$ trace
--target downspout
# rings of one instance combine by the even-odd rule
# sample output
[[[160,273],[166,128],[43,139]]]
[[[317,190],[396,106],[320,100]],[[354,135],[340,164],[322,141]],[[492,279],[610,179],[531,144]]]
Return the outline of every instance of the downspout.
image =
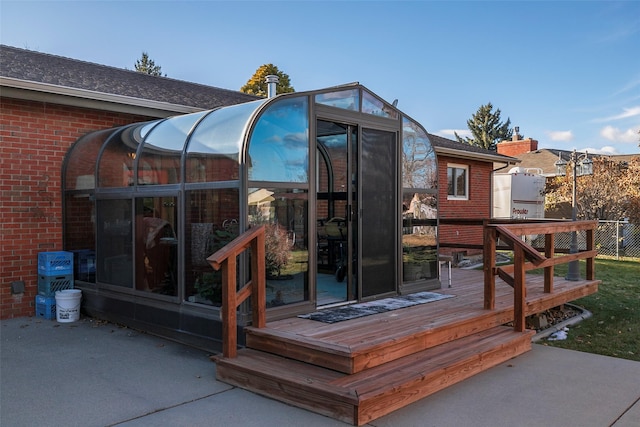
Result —
[[[270,98],[276,96],[276,88],[277,84],[279,81],[279,77],[276,75],[267,75],[265,78],[267,85],[267,97]]]

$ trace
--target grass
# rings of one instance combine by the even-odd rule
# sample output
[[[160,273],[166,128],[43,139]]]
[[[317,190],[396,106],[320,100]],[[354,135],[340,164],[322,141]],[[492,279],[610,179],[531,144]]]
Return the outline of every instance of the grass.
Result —
[[[596,258],[596,278],[602,281],[597,293],[574,301],[576,305],[583,307],[593,313],[591,317],[569,328],[568,339],[560,341],[545,341],[545,345],[633,360],[640,361],[640,261],[620,261]],[[559,276],[566,275],[568,265],[557,265],[554,273]],[[585,262],[580,262],[581,277],[585,277]]]

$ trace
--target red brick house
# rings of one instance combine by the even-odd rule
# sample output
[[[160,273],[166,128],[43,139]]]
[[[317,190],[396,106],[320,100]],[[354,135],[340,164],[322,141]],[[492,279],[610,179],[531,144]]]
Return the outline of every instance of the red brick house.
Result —
[[[69,215],[73,208],[74,195],[81,196],[79,190],[62,193],[64,158],[88,134],[107,129],[124,129],[124,125],[247,103],[259,98],[238,92],[134,72],[1,45],[0,153],[2,200],[0,211],[2,219],[2,248],[1,319],[33,315],[34,298],[37,292],[37,255],[41,252],[64,250],[89,242],[82,235],[82,223],[70,222]],[[491,178],[493,172],[517,163],[516,159],[433,135],[424,133],[426,143],[432,146],[437,165],[437,193],[429,197],[436,202],[438,219],[469,218],[481,220],[491,217]],[[441,243],[478,245],[482,243],[481,227],[459,227],[443,224],[438,227],[438,237]],[[392,108],[358,85],[346,85],[344,92],[357,91],[375,105],[381,105],[380,110],[365,116],[382,127],[393,124],[392,117],[400,117],[396,111],[385,117]],[[279,215],[293,215],[301,205],[292,202],[303,189],[295,186],[291,191],[279,193],[275,189],[265,188],[264,198],[255,202],[257,206],[275,198],[290,200]],[[207,326],[194,325],[193,318],[180,318],[179,322],[168,326],[168,330],[184,329],[196,335]],[[108,315],[110,300],[93,300],[89,299],[90,312]],[[170,310],[162,315],[151,313],[145,324],[154,331],[154,322],[162,323],[176,312]],[[310,215],[314,221],[322,216],[325,200],[318,196],[316,213]],[[298,227],[292,217],[290,231],[295,242]],[[329,132],[329,121],[315,132]],[[206,311],[203,319],[210,321],[217,318]],[[406,285],[405,291],[419,289],[420,285]],[[408,123],[420,132],[419,126],[406,117]],[[439,279],[432,271],[426,281]],[[168,179],[158,178],[157,184],[166,184]],[[159,207],[172,207],[166,200]],[[317,243],[316,236],[311,236],[308,241]],[[431,194],[427,187],[421,194]],[[85,211],[89,219],[95,214]],[[65,213],[63,208],[65,197],[67,201]],[[318,153],[318,165],[323,162]],[[317,175],[322,178],[322,166]],[[89,167],[94,159],[88,157]],[[145,179],[138,171],[138,179]],[[414,191],[403,191],[410,196]]]
[[[438,213],[440,219],[472,219],[483,220],[492,217],[492,178],[494,172],[507,170],[518,162],[518,159],[491,151],[450,140],[434,135],[430,135],[430,139],[435,148],[438,159],[438,182],[450,184],[439,186],[439,208]],[[440,246],[453,245],[482,245],[482,226],[469,226],[461,227],[454,225],[440,224],[438,234]],[[450,254],[454,252],[472,254],[482,253],[477,249],[466,249],[462,247],[456,248],[441,248],[440,252],[444,254]],[[461,181],[466,179],[466,183],[459,188],[451,188],[451,183],[452,172],[462,174]]]

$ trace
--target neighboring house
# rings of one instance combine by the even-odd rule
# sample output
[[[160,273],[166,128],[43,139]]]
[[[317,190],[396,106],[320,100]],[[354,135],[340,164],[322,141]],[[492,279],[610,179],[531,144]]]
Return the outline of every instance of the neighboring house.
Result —
[[[451,140],[430,133],[429,137],[437,154],[438,162],[438,182],[448,185],[439,185],[439,208],[438,213],[440,219],[474,219],[481,220],[490,218],[492,214],[492,181],[494,173],[507,171],[518,163],[518,159],[492,151]],[[455,245],[482,245],[483,240],[482,231],[482,226],[467,226],[463,227],[443,224],[438,228],[440,245],[450,244]],[[481,253],[480,249],[450,248],[443,247],[440,252],[444,254],[458,253],[471,255]]]
[[[497,145],[497,152],[504,155],[514,157],[520,160],[518,166],[524,169],[538,169],[542,171],[542,175],[549,180],[558,176],[557,169],[555,163],[561,158],[567,163],[570,159],[573,151],[556,149],[538,149],[538,141],[530,138],[522,139],[515,139],[511,141],[503,141]],[[570,203],[567,203],[560,206],[552,212],[547,211],[545,216],[549,218],[571,218],[572,213]],[[604,155],[587,153],[589,158],[605,156],[613,161],[622,163],[630,161],[639,155]],[[585,154],[578,151],[578,155]]]
[[[1,116],[0,121],[0,163],[3,172],[0,181],[3,190],[0,214],[3,219],[2,250],[1,318],[8,318],[33,315],[34,296],[37,292],[37,255],[41,252],[62,250],[64,245],[82,246],[82,225],[71,227],[69,221],[70,209],[88,199],[82,191],[96,185],[87,174],[74,177],[73,183],[67,183],[66,207],[63,202],[62,179],[65,156],[83,136],[111,128],[116,129],[125,125],[245,103],[261,99],[243,93],[110,67],[2,45],[0,49]],[[494,172],[517,163],[517,159],[429,134],[423,143],[437,160],[437,182],[441,183],[436,196],[424,186],[403,185],[408,196],[426,195],[425,200],[435,200],[439,219],[470,218],[480,220],[491,217],[491,177]],[[443,224],[437,228],[441,243],[481,245],[482,227],[460,227]],[[382,110],[368,113],[369,122],[393,125],[389,111],[399,117],[395,108],[382,102],[359,85],[344,85],[345,90],[359,90],[374,105],[381,104]],[[168,182],[167,177],[139,171],[138,178],[153,183]],[[255,205],[268,210],[274,189],[269,189]],[[119,180],[134,179],[131,169],[110,172]],[[87,162],[87,169],[95,168],[95,157],[76,154],[74,160]],[[295,243],[299,239],[301,223],[292,220],[290,232]],[[335,127],[319,127],[315,131],[318,136],[335,131]],[[318,198],[316,218],[322,217],[325,200]],[[406,118],[406,123],[420,135],[420,126]],[[175,205],[164,200],[159,207],[173,209]],[[292,201],[291,211],[281,213],[295,215],[298,206]],[[94,221],[94,214],[91,209],[83,211],[86,217]],[[427,275],[428,280],[438,280],[432,269]],[[405,289],[419,289],[421,285],[405,285]],[[433,210],[433,206],[422,203],[422,207]],[[152,187],[143,189],[154,195]],[[301,194],[296,188],[290,195]],[[167,243],[175,238],[164,236]],[[423,178],[432,178],[429,171]],[[326,103],[332,109],[337,105]],[[324,172],[319,171],[319,180]]]
[[[513,157],[519,160],[518,166],[524,168],[532,168],[541,169],[544,176],[549,177],[553,177],[557,176],[557,170],[555,164],[560,158],[568,162],[573,151],[556,149],[538,149],[538,141],[530,138],[510,141],[503,141],[497,145],[497,152],[500,154]],[[605,156],[613,161],[622,163],[631,161],[634,158],[638,157],[638,154],[626,155],[605,155],[601,154],[587,153],[590,158]],[[579,156],[584,153],[578,152]]]

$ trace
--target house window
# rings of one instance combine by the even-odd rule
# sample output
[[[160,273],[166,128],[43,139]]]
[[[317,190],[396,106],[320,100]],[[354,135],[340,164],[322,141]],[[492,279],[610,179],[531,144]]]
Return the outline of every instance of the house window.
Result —
[[[448,188],[448,199],[455,199],[468,200],[468,165],[463,165],[449,164],[447,168]]]

